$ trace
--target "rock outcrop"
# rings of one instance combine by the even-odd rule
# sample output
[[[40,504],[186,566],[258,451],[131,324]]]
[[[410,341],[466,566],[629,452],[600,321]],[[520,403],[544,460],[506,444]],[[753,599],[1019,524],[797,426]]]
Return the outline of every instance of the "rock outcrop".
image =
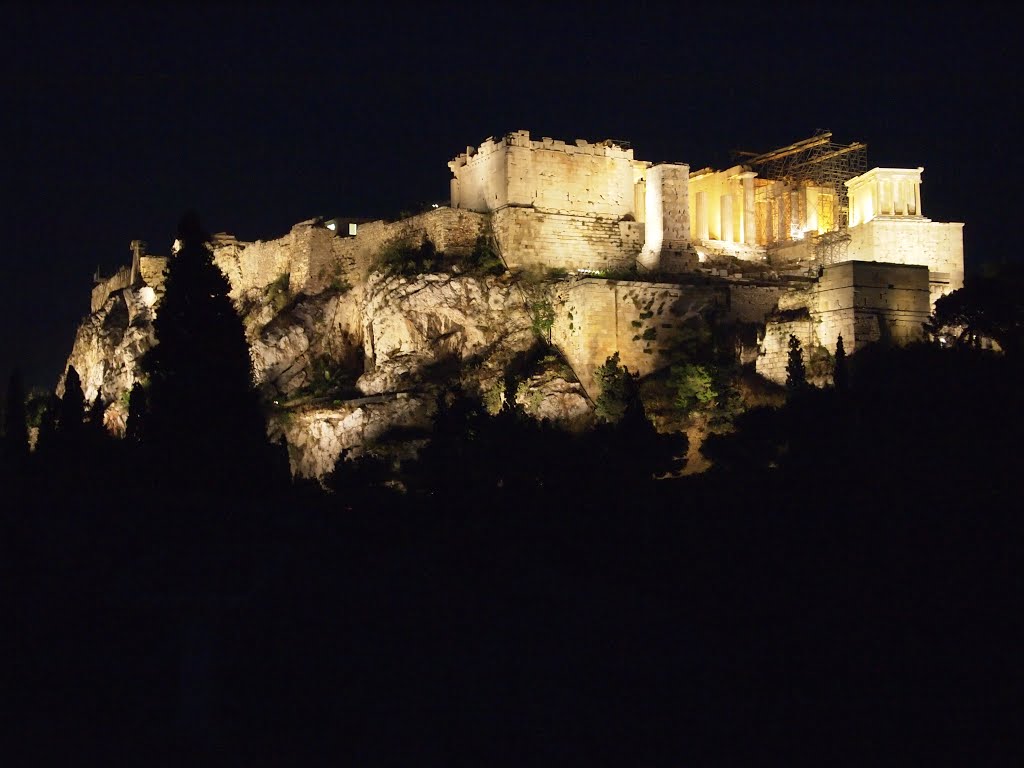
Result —
[[[78,327],[68,365],[74,367],[79,374],[86,399],[89,403],[100,397],[106,407],[104,422],[113,433],[122,433],[127,415],[127,395],[141,375],[141,358],[155,342],[153,324],[155,297],[152,288],[143,287],[138,289],[125,289],[110,295],[98,310],[87,316]],[[58,395],[63,396],[63,376],[57,388]]]
[[[435,273],[392,277],[373,272],[360,286],[333,286],[313,295],[289,293],[287,275],[262,288],[231,289],[249,340],[255,378],[269,407],[268,435],[286,439],[295,475],[320,478],[331,471],[339,457],[381,448],[395,455],[414,449],[418,441],[409,438],[410,430],[428,436],[439,388],[454,387],[485,400],[494,412],[504,400],[507,373],[537,342],[524,289],[510,276]],[[141,358],[156,341],[152,321],[159,308],[152,288],[145,286],[113,292],[100,309],[82,320],[69,361],[80,373],[88,401],[101,397],[106,406],[106,420],[112,431],[123,432],[127,413],[127,394],[142,375]],[[528,413],[574,427],[585,422],[591,410],[584,392],[567,367],[560,376],[541,374],[521,388]],[[391,440],[397,429],[404,440]]]
[[[363,327],[362,332],[367,369],[356,385],[365,394],[401,391],[419,386],[447,373],[454,373],[466,392],[483,394],[502,384],[506,369],[515,357],[525,352],[536,342],[525,300],[518,285],[506,276],[475,277],[446,274],[429,274],[412,277],[386,277],[374,274],[364,288],[362,309]]]

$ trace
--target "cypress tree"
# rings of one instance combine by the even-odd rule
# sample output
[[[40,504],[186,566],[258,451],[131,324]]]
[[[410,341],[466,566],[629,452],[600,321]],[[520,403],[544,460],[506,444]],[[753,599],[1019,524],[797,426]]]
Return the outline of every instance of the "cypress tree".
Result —
[[[791,334],[789,338],[788,347],[788,359],[786,369],[787,374],[786,383],[787,389],[791,392],[797,392],[807,388],[807,383],[806,372],[803,359],[801,344],[799,340],[795,335]]]
[[[250,356],[242,322],[229,297],[229,282],[221,270],[214,264],[207,234],[203,230],[195,212],[184,215],[178,228],[179,251],[168,263],[163,300],[158,307],[154,327],[157,343],[147,354],[142,364],[149,380],[149,408],[145,423],[144,439],[167,470],[167,479],[174,483],[182,482],[233,491],[255,489],[280,476],[280,465],[273,459],[266,437],[265,422],[254,383]]]
[[[145,388],[137,381],[130,390],[125,438],[130,442],[137,443],[142,442],[145,431],[145,417],[147,408]]]
[[[73,366],[69,366],[65,376],[64,387],[64,394],[60,402],[60,408],[58,420],[58,431],[69,436],[81,433],[85,414],[85,399],[79,374]]]
[[[848,373],[846,355],[842,336],[840,334],[837,340],[833,378],[834,386],[837,391],[845,391],[848,387]]]

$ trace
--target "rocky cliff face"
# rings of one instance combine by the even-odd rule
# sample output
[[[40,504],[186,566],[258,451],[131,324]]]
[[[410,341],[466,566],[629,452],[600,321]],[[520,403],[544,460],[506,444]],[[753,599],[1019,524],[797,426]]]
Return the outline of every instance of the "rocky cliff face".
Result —
[[[503,403],[506,373],[537,343],[524,291],[510,276],[474,276],[443,273],[390,277],[374,273],[361,286],[331,288],[315,295],[291,295],[285,282],[234,292],[250,345],[255,377],[269,406],[268,434],[287,441],[295,474],[305,477],[323,477],[345,451],[356,453],[386,441],[396,429],[428,432],[439,388],[454,386],[483,399],[493,411]],[[102,396],[109,428],[117,433],[125,428],[127,394],[141,375],[140,360],[155,342],[152,321],[158,307],[151,287],[118,291],[80,324],[68,363],[80,372],[88,401]],[[538,418],[551,418],[574,426],[585,421],[591,408],[582,389],[567,369],[556,374],[541,372],[521,384],[515,398]]]
[[[123,434],[127,413],[127,394],[141,375],[140,363],[143,355],[156,342],[152,324],[156,299],[152,288],[143,287],[139,289],[126,289],[110,295],[97,311],[85,317],[77,330],[68,364],[78,370],[87,402],[92,402],[98,395],[106,405],[105,423],[110,431],[116,434]],[[63,396],[63,376],[58,386],[58,395]]]
[[[515,357],[526,352],[536,342],[525,300],[520,288],[506,276],[473,277],[444,274],[428,274],[410,278],[373,275],[363,290],[362,335],[367,368],[356,384],[365,395],[410,389],[435,379],[445,371],[454,373],[465,391],[482,395],[503,384],[504,372]]]

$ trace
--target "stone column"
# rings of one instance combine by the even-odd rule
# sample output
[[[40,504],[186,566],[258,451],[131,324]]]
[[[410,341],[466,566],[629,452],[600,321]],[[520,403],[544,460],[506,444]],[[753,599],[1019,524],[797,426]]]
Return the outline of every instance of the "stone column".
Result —
[[[799,193],[793,190],[790,194],[790,239],[794,238],[796,234],[802,230],[802,223],[799,217]]]
[[[921,208],[921,201],[920,182],[915,182],[913,186],[914,190],[915,212],[917,216],[923,216]]]
[[[696,238],[705,241],[709,239],[709,232],[707,210],[707,195],[705,191],[698,191],[695,196],[695,212]]]
[[[730,242],[734,242],[733,229],[733,219],[732,194],[721,195],[720,204],[721,229],[720,236],[723,241]]]
[[[753,180],[758,174],[754,172],[748,171],[739,174],[743,188],[743,241],[748,245],[756,245],[756,230],[754,184]]]
[[[689,165],[683,164],[666,164],[652,166],[647,172],[646,189],[645,243],[638,260],[639,264],[648,269],[664,268],[662,257],[667,254],[678,253],[688,249],[690,242],[690,230],[688,196]]]
[[[784,188],[781,194],[776,197],[776,205],[778,212],[777,230],[776,237],[777,241],[782,242],[788,240],[787,220],[786,211],[786,204],[787,198]]]

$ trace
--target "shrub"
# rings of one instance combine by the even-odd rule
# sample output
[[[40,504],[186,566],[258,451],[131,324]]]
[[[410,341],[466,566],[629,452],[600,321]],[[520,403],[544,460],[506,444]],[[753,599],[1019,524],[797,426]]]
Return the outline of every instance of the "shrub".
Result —
[[[439,271],[444,257],[437,252],[433,243],[426,237],[418,246],[406,240],[401,240],[393,242],[380,251],[371,269],[387,276],[394,276],[398,275],[409,276]]]
[[[670,385],[675,391],[675,406],[686,415],[699,408],[703,408],[715,403],[719,393],[717,388],[714,374],[710,366],[688,363],[680,366],[673,366],[670,375]]]
[[[280,275],[265,288],[265,294],[270,304],[272,305],[276,312],[280,313],[288,304],[291,299],[290,286],[290,273],[285,272]]]
[[[492,238],[488,233],[484,232],[477,237],[473,250],[464,260],[464,264],[467,271],[473,274],[484,275],[499,275],[505,272],[506,268],[495,247]]]
[[[636,377],[623,366],[619,365],[619,353],[615,352],[594,373],[602,391],[595,402],[597,416],[604,421],[615,423],[621,420],[630,404],[634,403],[638,397],[638,386]]]
[[[530,306],[531,324],[534,331],[540,338],[547,342],[550,342],[550,334],[555,318],[555,313],[550,301],[543,299],[533,302]]]

